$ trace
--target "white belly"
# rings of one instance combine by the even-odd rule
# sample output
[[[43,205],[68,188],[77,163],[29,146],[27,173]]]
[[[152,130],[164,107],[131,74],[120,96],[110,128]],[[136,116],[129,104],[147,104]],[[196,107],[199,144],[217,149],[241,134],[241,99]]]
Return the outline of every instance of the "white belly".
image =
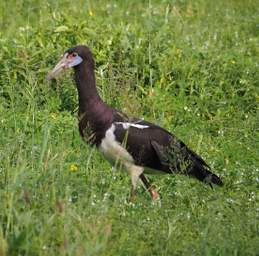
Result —
[[[100,151],[110,160],[114,162],[120,161],[121,162],[125,164],[134,164],[134,160],[132,156],[129,153],[120,143],[116,141],[114,133],[115,127],[112,123],[112,126],[107,130],[104,138],[103,138],[99,147]]]

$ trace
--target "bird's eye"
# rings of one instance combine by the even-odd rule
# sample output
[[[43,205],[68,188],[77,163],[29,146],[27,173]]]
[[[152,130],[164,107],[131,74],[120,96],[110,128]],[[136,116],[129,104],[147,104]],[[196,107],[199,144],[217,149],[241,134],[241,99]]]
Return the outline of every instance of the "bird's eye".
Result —
[[[73,52],[72,55],[73,57],[77,57],[75,56],[79,55],[75,52]]]

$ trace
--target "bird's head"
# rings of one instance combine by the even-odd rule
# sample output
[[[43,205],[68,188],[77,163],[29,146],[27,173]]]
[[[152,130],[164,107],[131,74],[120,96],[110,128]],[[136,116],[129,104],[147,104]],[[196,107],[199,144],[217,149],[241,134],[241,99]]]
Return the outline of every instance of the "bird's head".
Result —
[[[78,45],[65,51],[65,52],[62,58],[54,68],[55,69],[51,70],[47,77],[48,81],[54,78],[63,70],[67,70],[68,68],[81,66],[80,65],[84,62],[88,62],[93,65],[94,62],[93,59],[91,52],[88,47],[87,47],[83,45]]]

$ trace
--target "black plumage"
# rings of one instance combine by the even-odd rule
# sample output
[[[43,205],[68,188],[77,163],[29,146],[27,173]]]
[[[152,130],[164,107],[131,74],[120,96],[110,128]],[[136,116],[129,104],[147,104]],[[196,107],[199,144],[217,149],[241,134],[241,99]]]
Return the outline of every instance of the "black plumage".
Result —
[[[133,157],[136,164],[167,173],[177,173],[192,176],[202,181],[222,186],[223,184],[219,177],[212,173],[211,174],[210,168],[206,162],[198,155],[190,149],[180,140],[175,137],[175,136],[159,126],[143,120],[139,120],[135,119],[135,123],[149,127],[145,129],[140,129],[133,127],[126,129],[123,128],[122,122],[128,122],[127,119],[117,118],[117,115],[115,115],[114,121],[117,122],[115,132],[116,138],[121,144],[126,138],[126,143],[125,145],[128,151]]]
[[[86,46],[77,46],[66,51],[62,59],[49,75],[49,79],[55,77],[61,70],[69,67],[73,67],[75,72],[75,80],[77,87],[79,99],[79,130],[81,135],[85,141],[97,147],[109,158],[115,161],[119,160],[130,173],[132,180],[132,195],[134,197],[137,179],[140,178],[154,199],[158,196],[153,186],[151,186],[144,174],[153,172],[168,173],[178,173],[194,177],[201,181],[222,186],[223,184],[220,178],[216,175],[212,173],[207,163],[198,155],[190,149],[181,141],[168,131],[158,126],[146,121],[135,118],[130,118],[122,112],[112,108],[102,101],[96,89],[94,70],[94,60],[90,51]]]

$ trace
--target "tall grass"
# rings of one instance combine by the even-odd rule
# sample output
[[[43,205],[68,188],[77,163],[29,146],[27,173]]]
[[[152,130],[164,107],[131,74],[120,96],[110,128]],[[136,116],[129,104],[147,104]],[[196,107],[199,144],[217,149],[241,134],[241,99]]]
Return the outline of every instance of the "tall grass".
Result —
[[[259,187],[258,146],[258,1],[207,1],[203,0],[193,1],[100,1],[9,1],[0,1],[0,207],[0,255],[257,255],[259,251],[259,216],[258,191]],[[112,168],[96,150],[83,143],[79,137],[77,125],[77,92],[69,75],[50,83],[45,80],[46,74],[56,63],[65,50],[77,44],[86,44],[93,50],[96,61],[96,73],[99,92],[105,101],[133,116],[143,117],[166,128],[178,136],[205,159],[216,173],[221,176],[225,184],[224,188],[210,188],[194,180],[179,176],[151,176],[161,195],[161,208],[151,202],[147,193],[139,186],[136,204],[128,203],[130,181],[127,175]]]

